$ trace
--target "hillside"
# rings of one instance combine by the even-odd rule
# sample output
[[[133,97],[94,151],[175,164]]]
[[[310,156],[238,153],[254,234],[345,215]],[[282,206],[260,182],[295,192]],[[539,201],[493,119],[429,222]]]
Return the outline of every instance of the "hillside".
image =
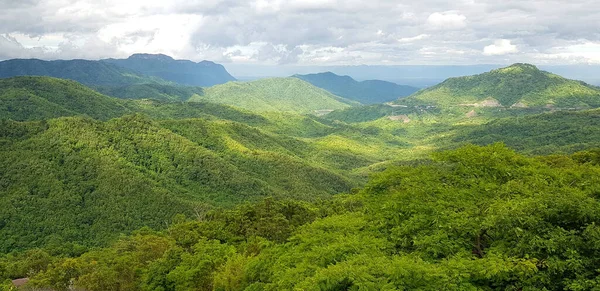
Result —
[[[46,76],[73,80],[86,85],[111,86],[120,86],[134,84],[154,83],[167,84],[170,82],[154,77],[148,77],[132,70],[120,67],[105,62],[84,60],[66,60],[46,61],[35,59],[15,59],[0,62],[0,78],[8,78],[18,76]]]
[[[474,76],[451,78],[433,87],[422,90],[399,102],[405,104],[423,103],[442,106],[489,107],[509,106],[520,107],[541,107],[545,106],[559,108],[593,108],[600,107],[600,89],[582,82],[568,79],[540,70],[533,65],[525,64],[515,64],[510,66]]]
[[[86,115],[98,119],[108,119],[132,112],[118,100],[102,95],[74,81],[45,77],[16,77],[7,79],[0,79],[0,119],[27,120],[39,120],[65,116]]]
[[[319,88],[297,78],[271,78],[248,82],[232,82],[207,88],[204,91],[205,95],[192,97],[189,101],[206,101],[225,104],[258,112],[275,111],[281,111],[303,113],[314,113],[318,110],[332,110],[346,108],[356,104],[352,101],[339,97]]]
[[[187,60],[175,60],[168,56],[160,54],[135,54],[126,59],[105,59],[103,62],[114,64],[118,66],[140,72],[146,75],[153,76],[180,84],[191,86],[211,86],[225,83],[231,81],[235,81],[235,78],[230,75],[222,65],[208,61],[194,62]]]
[[[204,90],[200,87],[183,86],[159,84],[132,84],[134,85],[116,86],[94,86],[94,89],[106,95],[123,99],[152,99],[164,101],[186,101],[194,95],[202,95]]]
[[[157,122],[139,115],[129,115],[105,122],[78,117],[59,118],[41,122],[25,122],[1,121],[0,140],[0,181],[0,204],[12,206],[0,209],[0,234],[3,238],[0,248],[0,252],[44,245],[53,240],[90,245],[96,245],[108,241],[120,232],[127,232],[143,226],[160,228],[177,213],[191,214],[195,206],[204,203],[211,205],[230,206],[246,201],[255,201],[267,196],[312,200],[348,190],[356,184],[316,163],[304,160],[314,150],[314,146],[295,139],[266,133],[242,124],[226,121],[197,119]]]
[[[538,154],[569,153],[592,148],[600,147],[600,110],[595,109],[586,111],[558,112],[518,117],[497,119],[476,127],[460,130],[453,140],[453,144],[468,143],[485,145],[501,141],[511,148],[522,152]]]
[[[292,76],[308,82],[315,86],[326,90],[338,96],[365,104],[384,103],[408,96],[419,90],[415,87],[400,85],[390,82],[378,80],[357,81],[348,76],[340,76],[330,72],[316,74],[298,75]]]

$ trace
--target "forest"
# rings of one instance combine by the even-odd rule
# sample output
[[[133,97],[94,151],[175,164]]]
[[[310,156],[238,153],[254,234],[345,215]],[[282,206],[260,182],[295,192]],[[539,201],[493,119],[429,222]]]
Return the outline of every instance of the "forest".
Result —
[[[123,290],[551,290],[591,290],[600,288],[600,110],[600,89],[541,71],[530,65],[518,64],[479,75],[455,78],[390,103],[363,105],[323,89],[337,86],[326,73],[317,87],[296,77],[227,83],[210,87],[180,86],[163,80],[138,83],[88,84],[51,77],[24,76],[0,79],[0,206],[0,290]],[[131,67],[146,57],[183,66],[199,65],[158,56],[137,55]],[[98,62],[116,72],[125,72],[108,62]],[[27,280],[27,285],[15,287],[15,279]]]

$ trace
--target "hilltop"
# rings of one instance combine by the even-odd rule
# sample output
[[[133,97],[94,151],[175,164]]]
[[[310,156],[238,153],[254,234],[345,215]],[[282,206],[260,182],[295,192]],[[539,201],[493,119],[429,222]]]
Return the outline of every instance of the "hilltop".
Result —
[[[580,81],[570,80],[548,72],[540,70],[532,64],[515,64],[508,67],[498,69],[482,74],[463,77],[451,78],[433,87],[422,90],[399,102],[406,104],[423,103],[444,106],[499,107],[544,107],[542,106],[561,108],[591,108],[600,107],[600,89]]]
[[[232,82],[207,88],[204,91],[204,95],[200,96],[194,96],[188,101],[201,101],[201,100],[225,104],[258,112],[275,111],[282,111],[302,113],[314,113],[318,110],[332,110],[346,108],[356,104],[355,102],[342,98],[310,84],[297,78],[271,78],[248,82]]]
[[[194,62],[187,60],[176,60],[169,56],[161,54],[135,54],[126,59],[105,59],[103,62],[112,64],[148,75],[157,77],[183,85],[194,86],[211,86],[237,80],[230,75],[222,65],[209,61]]]
[[[45,61],[37,59],[14,59],[0,62],[0,78],[8,78],[18,76],[46,76],[73,80],[86,85],[109,86],[121,86],[135,84],[153,83],[162,84],[168,84],[170,83],[159,78],[146,76],[138,72],[111,64],[105,62],[85,60],[67,60]]]
[[[348,76],[340,76],[330,72],[312,74],[302,75],[296,75],[292,76],[308,82],[315,86],[326,90],[336,95],[365,104],[384,103],[408,96],[419,90],[417,88],[379,80],[368,80],[359,82]]]

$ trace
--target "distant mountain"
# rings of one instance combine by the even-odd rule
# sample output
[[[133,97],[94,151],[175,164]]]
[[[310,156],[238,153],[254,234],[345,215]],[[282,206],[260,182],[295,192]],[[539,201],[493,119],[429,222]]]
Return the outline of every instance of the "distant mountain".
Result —
[[[139,72],[148,75],[157,77],[177,83],[192,86],[211,86],[237,80],[230,75],[222,65],[208,61],[194,62],[187,60],[175,60],[168,56],[161,54],[135,54],[126,59],[106,59],[102,62],[113,64]]]
[[[530,64],[515,64],[510,66],[474,76],[451,78],[435,86],[421,91],[399,102],[404,103],[427,103],[445,106],[506,107],[530,107],[543,106],[563,108],[590,108],[600,107],[600,89],[580,81],[570,80],[548,72],[542,71]]]
[[[358,103],[337,96],[297,78],[273,78],[269,79],[264,79],[251,82],[232,82],[225,84],[206,88],[203,96],[195,95],[188,101],[206,101],[220,103],[259,112],[272,111],[282,111],[302,113],[314,113],[319,110],[332,110],[346,108]]]
[[[330,72],[302,75],[294,75],[293,77],[299,78],[312,84],[313,85],[326,90],[334,94],[348,99],[357,101],[363,104],[371,104],[389,102],[399,98],[408,96],[418,91],[418,88],[408,86],[400,85],[390,82],[378,80],[370,80],[359,82],[348,76],[340,76]]]
[[[73,80],[86,85],[111,86],[120,86],[133,84],[152,83],[167,84],[170,82],[154,77],[146,76],[132,70],[124,68],[105,62],[85,60],[66,60],[46,61],[35,59],[15,59],[0,62],[0,78],[8,78],[18,76],[46,76]]]

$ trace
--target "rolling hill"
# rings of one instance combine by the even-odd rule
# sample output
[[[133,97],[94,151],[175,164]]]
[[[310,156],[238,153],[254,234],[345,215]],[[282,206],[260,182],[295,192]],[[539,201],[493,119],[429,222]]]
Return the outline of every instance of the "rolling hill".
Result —
[[[0,78],[8,78],[18,76],[46,76],[73,80],[86,85],[111,86],[119,86],[135,84],[155,83],[162,84],[170,83],[159,78],[146,76],[135,71],[117,66],[106,62],[85,60],[66,60],[46,61],[35,59],[14,59],[0,62]]]
[[[230,75],[222,65],[208,61],[194,62],[187,60],[175,60],[168,56],[160,54],[135,54],[126,59],[105,59],[103,62],[112,64],[148,75],[157,77],[184,85],[193,86],[211,86],[237,80]]]
[[[422,90],[403,100],[398,101],[398,103],[409,104],[429,104],[442,106],[503,107],[541,107],[545,106],[559,108],[593,108],[600,107],[600,89],[580,81],[570,80],[548,72],[542,71],[530,64],[516,64],[477,75],[463,77],[451,78],[433,87]]]
[[[298,75],[292,76],[308,82],[315,86],[326,90],[336,95],[365,104],[384,103],[408,96],[419,90],[415,87],[400,85],[390,82],[378,80],[368,80],[359,82],[348,76],[340,76],[330,72],[316,74]]]
[[[0,79],[0,119],[27,120],[39,120],[67,116],[84,115],[103,120],[120,116],[131,112],[120,100],[108,97],[96,92],[85,86],[73,81],[47,77],[16,77],[5,79]]]
[[[319,110],[332,110],[346,108],[358,103],[337,96],[325,91],[297,78],[271,78],[248,82],[231,82],[224,84],[206,88],[202,96],[197,95],[189,99],[190,102],[197,101],[206,101],[225,104],[258,112],[277,111],[281,111],[303,113],[314,113]]]
[[[164,101],[186,101],[194,95],[202,95],[204,90],[200,87],[170,85],[149,83],[150,84],[136,84],[121,86],[94,86],[93,88],[102,93],[110,96],[125,99],[152,99]]]

